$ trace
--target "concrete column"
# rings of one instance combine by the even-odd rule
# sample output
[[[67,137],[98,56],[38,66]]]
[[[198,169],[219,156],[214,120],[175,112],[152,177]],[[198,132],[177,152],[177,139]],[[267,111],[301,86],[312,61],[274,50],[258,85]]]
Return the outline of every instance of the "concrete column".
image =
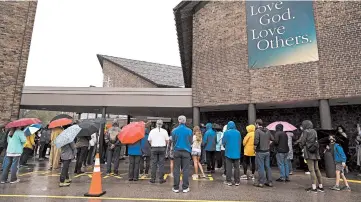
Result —
[[[78,113],[78,120],[82,119],[81,118],[81,113]]]
[[[100,159],[101,163],[104,163],[103,155],[104,151],[103,149],[104,147],[104,136],[105,124],[101,124],[100,126],[99,143],[99,149]],[[102,110],[102,118],[105,118],[106,116],[106,107],[103,107]]]
[[[95,113],[95,118],[98,118],[98,113]]]
[[[200,108],[198,107],[193,107],[193,126],[200,126]]]
[[[331,114],[330,110],[329,101],[327,100],[320,100],[319,103],[320,120],[321,124],[321,128],[324,129],[332,129],[332,125]]]
[[[256,118],[256,109],[255,104],[250,103],[248,106],[248,123],[251,124],[255,124]]]

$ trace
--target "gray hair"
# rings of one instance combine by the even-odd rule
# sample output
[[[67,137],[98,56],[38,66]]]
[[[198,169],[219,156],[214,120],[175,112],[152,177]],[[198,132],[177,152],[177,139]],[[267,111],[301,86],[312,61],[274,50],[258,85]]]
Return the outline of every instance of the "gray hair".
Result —
[[[159,120],[156,121],[156,125],[159,127],[161,127],[163,125],[163,121],[159,119]]]
[[[182,124],[185,124],[186,122],[186,117],[183,115],[182,115],[178,117],[178,122]]]

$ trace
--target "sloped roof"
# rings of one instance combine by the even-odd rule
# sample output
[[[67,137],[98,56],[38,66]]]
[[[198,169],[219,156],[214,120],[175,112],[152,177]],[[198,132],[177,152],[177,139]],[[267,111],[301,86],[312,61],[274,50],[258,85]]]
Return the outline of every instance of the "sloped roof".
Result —
[[[167,65],[142,61],[110,56],[102,55],[97,54],[97,56],[100,63],[103,68],[103,60],[105,59],[122,68],[160,87],[184,87],[183,71],[181,67]]]

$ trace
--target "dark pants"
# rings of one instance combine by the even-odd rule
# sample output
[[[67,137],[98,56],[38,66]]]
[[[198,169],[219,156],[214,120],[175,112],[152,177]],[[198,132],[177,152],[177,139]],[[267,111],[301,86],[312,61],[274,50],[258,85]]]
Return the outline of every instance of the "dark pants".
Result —
[[[225,164],[227,165],[226,180],[228,182],[232,182],[232,165],[234,169],[234,179],[235,183],[239,183],[240,181],[240,159],[234,159],[226,158],[227,163]]]
[[[119,159],[121,147],[120,146],[116,146],[116,147],[112,149],[108,148],[107,153],[107,173],[111,173],[112,158],[113,160],[114,158],[114,165],[113,169],[114,173],[116,173],[118,172],[119,164]]]
[[[143,156],[142,158],[141,156],[140,163],[140,173],[143,174],[147,174],[149,173],[150,165],[150,158],[152,157],[148,156]],[[144,163],[146,164],[144,168]]]
[[[159,168],[159,178],[160,180],[164,180],[164,163],[165,159],[166,147],[152,147],[151,150],[152,167],[151,168],[151,180],[154,181],[155,181],[156,177],[157,168]]]
[[[189,152],[183,150],[181,151],[175,151],[174,154],[174,183],[173,187],[175,190],[179,190],[180,178],[180,171],[182,168],[183,174],[182,180],[183,180],[182,186],[183,190],[187,189],[189,186],[189,170],[191,155]]]
[[[227,163],[225,155],[225,150],[222,150],[221,152],[223,164],[224,172],[223,174],[226,175],[227,166],[226,165]]]
[[[74,173],[80,173],[81,171],[82,164],[85,159],[86,159],[86,155],[87,153],[88,147],[79,147],[81,148],[77,148],[77,157],[75,169]]]
[[[139,168],[140,160],[141,156],[139,155],[129,155],[129,176],[128,174],[129,179],[138,180],[139,176]]]
[[[69,179],[69,168],[71,161],[72,160],[62,160],[63,163],[60,177],[60,182],[63,183],[64,183],[66,179]]]
[[[8,175],[10,171],[11,173],[11,177],[10,182],[16,181],[17,179],[18,166],[19,167],[20,156],[14,157],[5,156],[3,163],[3,169],[1,181],[4,182],[6,182],[8,179]]]
[[[207,171],[214,171],[215,169],[215,151],[206,151],[207,163]]]
[[[47,149],[49,146],[50,145],[45,142],[40,142],[39,157],[40,158],[45,158]]]
[[[92,145],[88,151],[87,160],[87,165],[92,165],[93,163],[95,153],[94,152],[94,148],[96,147],[93,146]]]
[[[33,154],[33,150],[29,148],[25,148],[24,147],[23,152],[20,159],[20,165],[26,165],[29,158],[31,158],[32,154]]]
[[[245,175],[247,175],[247,169],[249,165],[250,167],[253,175],[255,172],[255,156],[244,156],[243,164],[244,174]]]
[[[202,164],[205,163],[206,163],[206,152],[203,146],[201,148],[201,156],[200,160]]]
[[[218,170],[220,168],[222,168],[223,162],[222,155],[221,151],[216,151],[216,155],[215,153],[216,157],[217,165]]]
[[[259,181],[260,184],[271,183],[272,183],[272,172],[270,166],[270,152],[257,152],[256,155],[256,160],[258,165]]]

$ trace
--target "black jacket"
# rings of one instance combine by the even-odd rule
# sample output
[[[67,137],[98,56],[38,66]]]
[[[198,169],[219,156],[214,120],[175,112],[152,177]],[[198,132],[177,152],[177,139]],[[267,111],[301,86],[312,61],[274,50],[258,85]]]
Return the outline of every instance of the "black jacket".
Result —
[[[288,153],[289,151],[288,142],[288,138],[287,134],[283,131],[283,126],[282,124],[278,124],[276,127],[275,140],[276,141],[274,141],[277,148],[277,152],[280,153]]]

